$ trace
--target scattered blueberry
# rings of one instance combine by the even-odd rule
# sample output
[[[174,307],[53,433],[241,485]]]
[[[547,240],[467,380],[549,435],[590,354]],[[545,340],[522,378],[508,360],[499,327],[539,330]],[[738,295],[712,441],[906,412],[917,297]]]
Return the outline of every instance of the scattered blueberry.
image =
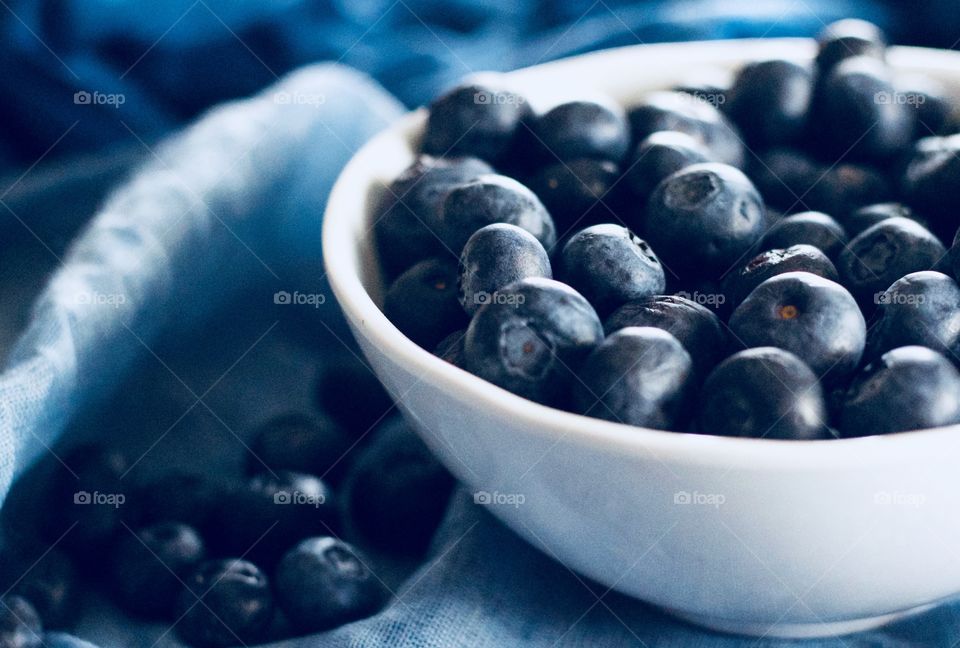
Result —
[[[295,413],[289,413],[272,418],[259,426],[252,437],[247,455],[247,468],[249,473],[257,473],[266,470],[280,471],[284,470],[319,475],[335,483],[341,474],[346,462],[341,461],[353,445],[350,437],[330,419]]]
[[[960,423],[960,375],[950,361],[936,351],[920,346],[906,346],[890,350],[871,363],[856,376],[847,394],[840,419],[840,433],[847,438],[883,434],[938,427]]]
[[[384,299],[384,313],[397,328],[418,345],[431,350],[444,337],[452,331],[465,326],[467,319],[459,302],[457,286],[457,263],[452,259],[438,257],[421,261],[405,272],[392,283]],[[430,313],[431,317],[424,317],[424,313]]]
[[[534,120],[533,129],[541,157],[548,163],[585,158],[604,160],[619,163],[625,156],[631,141],[630,129],[625,113],[618,105],[608,101],[572,101],[556,106]]]
[[[501,288],[515,281],[529,277],[539,277],[552,278],[551,264],[546,251],[537,239],[527,231],[516,226],[504,223],[496,223],[477,230],[466,243],[461,254],[458,275],[459,302],[470,316],[484,304],[496,299],[496,292]]]
[[[727,114],[731,117],[752,144],[765,147],[783,145],[796,141],[803,134],[813,91],[813,74],[808,67],[788,60],[773,59],[748,63],[739,69],[729,93],[731,101],[725,106]]]
[[[942,273],[933,271],[922,271],[909,274],[895,281],[885,292],[875,295],[878,315],[868,337],[868,347],[871,358],[897,347],[913,345],[926,346],[939,352],[955,362],[960,362],[960,303],[960,286],[950,277]]]
[[[794,440],[829,438],[827,410],[822,390],[817,377],[807,365],[794,354],[776,347],[756,347],[736,353],[717,366],[707,379],[700,394],[699,428],[702,432],[724,436]]]
[[[39,648],[44,645],[43,636],[43,625],[40,617],[30,602],[19,596],[8,594],[0,597],[0,645],[4,648]]]
[[[821,250],[831,259],[836,259],[847,242],[847,236],[843,227],[830,216],[821,212],[810,211],[794,214],[781,219],[770,227],[760,242],[761,249],[766,250],[789,247],[800,244],[811,245]]]
[[[616,216],[622,201],[620,193],[616,189],[621,176],[620,167],[612,161],[587,158],[579,158],[564,162],[559,162],[546,166],[530,179],[529,187],[541,200],[553,218],[555,225],[561,233],[573,228],[610,220]]]

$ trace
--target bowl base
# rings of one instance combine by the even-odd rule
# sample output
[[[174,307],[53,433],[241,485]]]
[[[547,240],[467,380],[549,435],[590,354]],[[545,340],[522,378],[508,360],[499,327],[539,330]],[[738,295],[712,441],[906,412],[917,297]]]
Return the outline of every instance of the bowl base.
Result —
[[[690,614],[682,611],[665,608],[668,613],[692,624],[723,633],[729,634],[788,639],[805,639],[841,636],[873,629],[931,609],[936,605],[928,604],[884,615],[839,621],[808,623],[782,623],[768,624],[747,622],[715,617]]]

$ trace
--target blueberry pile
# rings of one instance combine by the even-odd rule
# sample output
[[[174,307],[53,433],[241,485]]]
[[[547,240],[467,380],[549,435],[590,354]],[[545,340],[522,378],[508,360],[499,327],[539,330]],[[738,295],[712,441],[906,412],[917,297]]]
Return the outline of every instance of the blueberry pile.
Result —
[[[387,187],[375,217],[374,239],[387,281],[384,313],[407,337],[451,363],[529,400],[595,417],[659,430],[803,441],[899,432],[960,423],[960,214],[948,198],[960,184],[960,127],[944,89],[932,78],[900,74],[887,64],[885,35],[869,22],[844,20],[825,27],[813,61],[765,60],[745,64],[726,85],[690,83],[649,93],[638,104],[624,108],[605,97],[580,98],[539,112],[504,77],[490,76],[458,86],[430,104],[419,153],[412,165]]]
[[[317,384],[318,405],[325,415],[295,413],[272,418],[252,430],[243,470],[220,481],[200,474],[174,470],[157,475],[141,475],[136,463],[114,449],[93,443],[76,447],[40,469],[37,487],[21,479],[10,495],[40,513],[32,527],[16,512],[5,518],[0,583],[8,593],[0,599],[0,648],[29,648],[43,646],[43,631],[72,628],[90,589],[99,590],[133,617],[167,624],[188,644],[203,647],[248,645],[326,630],[372,615],[385,605],[398,578],[390,573],[413,570],[422,558],[446,508],[454,481],[399,417],[386,393],[364,365],[351,362],[328,367]]]

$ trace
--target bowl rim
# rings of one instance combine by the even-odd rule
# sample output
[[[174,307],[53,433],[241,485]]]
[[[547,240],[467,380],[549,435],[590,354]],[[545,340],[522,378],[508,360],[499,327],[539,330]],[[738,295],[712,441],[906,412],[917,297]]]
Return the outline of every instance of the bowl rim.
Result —
[[[424,107],[404,115],[361,147],[342,170],[329,196],[322,229],[322,251],[326,277],[338,302],[354,330],[362,327],[365,336],[385,355],[414,375],[429,376],[448,390],[457,391],[498,416],[506,416],[536,434],[555,440],[560,433],[568,440],[590,445],[603,444],[609,451],[654,453],[682,463],[783,470],[814,470],[849,464],[898,464],[911,457],[932,455],[960,438],[960,425],[854,438],[836,438],[817,440],[790,440],[744,438],[651,429],[599,419],[546,406],[514,394],[445,361],[413,342],[391,323],[371,297],[360,276],[361,254],[349,223],[354,219],[369,220],[365,198],[374,179],[364,166],[385,144],[399,137],[410,143],[426,116]],[[813,39],[781,38],[679,42],[627,46],[593,52],[505,73],[515,80],[545,72],[562,73],[568,66],[602,64],[606,59],[648,55],[657,57],[700,52],[694,58],[721,66],[769,57],[782,56],[809,58],[813,51]],[[890,64],[908,71],[930,70],[955,77],[960,86],[960,52],[912,47],[890,47]]]

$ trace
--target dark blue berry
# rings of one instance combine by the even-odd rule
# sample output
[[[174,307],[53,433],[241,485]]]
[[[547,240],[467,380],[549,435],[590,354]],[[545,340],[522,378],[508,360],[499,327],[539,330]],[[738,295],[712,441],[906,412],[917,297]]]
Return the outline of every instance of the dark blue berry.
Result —
[[[29,601],[17,595],[8,594],[0,597],[0,648],[39,648],[44,645],[43,636],[43,625],[40,617]]]
[[[944,200],[944,196],[949,196],[960,183],[960,134],[943,137],[926,137],[916,142],[910,154],[901,179],[901,189],[905,201],[912,207],[931,219],[931,226],[942,233],[956,226],[956,211],[950,200]]]
[[[239,559],[212,560],[201,564],[186,581],[187,587],[182,590],[177,602],[176,617],[180,619],[176,626],[178,632],[185,641],[192,645],[213,648],[257,643],[263,636],[273,616],[274,603],[269,582],[264,574],[252,563]]]
[[[682,276],[718,278],[736,264],[761,237],[765,223],[764,206],[759,194],[748,178],[736,168],[724,164],[704,163],[687,167],[671,175],[659,184],[648,201],[643,231],[666,267]]]
[[[896,217],[910,218],[922,223],[910,207],[902,203],[894,202],[888,202],[863,206],[841,218],[840,221],[849,237],[854,237],[869,227],[889,218]]]
[[[753,158],[750,171],[750,176],[766,202],[780,209],[795,211],[799,207],[812,204],[810,200],[816,196],[814,190],[823,179],[828,169],[803,152],[792,148],[781,147],[768,150]]]
[[[465,356],[471,372],[509,391],[542,403],[556,402],[565,395],[573,378],[573,369],[603,337],[602,327],[595,311],[584,297],[565,284],[547,279],[534,278],[519,281],[500,290],[497,299],[478,310],[471,321],[465,341]]]
[[[730,101],[725,106],[726,112],[740,128],[749,142],[762,147],[776,146],[793,142],[801,136],[806,125],[807,115],[813,92],[813,74],[809,68],[789,60],[772,59],[748,63],[739,69],[729,93]]]
[[[388,591],[370,567],[370,560],[352,546],[332,537],[317,537],[305,540],[289,551],[280,562],[276,571],[275,584],[279,604],[295,628],[304,633],[318,632],[370,616],[380,608],[388,597]]]
[[[612,102],[572,101],[556,106],[534,120],[533,130],[541,159],[548,163],[585,158],[604,160],[619,163],[626,156],[631,140],[629,125],[624,111]]]
[[[834,265],[822,250],[811,245],[801,244],[781,249],[770,249],[762,252],[752,259],[740,270],[729,274],[724,280],[724,294],[730,299],[730,308],[735,308],[755,289],[762,283],[771,277],[788,272],[799,271],[808,272],[835,281],[839,281],[838,273]]]
[[[703,142],[686,133],[675,131],[659,131],[651,134],[639,142],[626,176],[626,181],[639,201],[645,202],[656,187],[662,180],[679,170],[694,164],[712,161],[711,153]]]
[[[421,261],[402,274],[391,285],[384,298],[384,313],[397,328],[418,345],[428,349],[433,349],[440,340],[454,330],[464,327],[468,319],[459,303],[457,285],[457,262],[451,258],[438,258]],[[431,317],[425,317],[424,313],[429,313]]]
[[[787,248],[800,244],[811,245],[821,250],[831,259],[836,259],[847,242],[847,236],[843,227],[831,217],[821,212],[810,211],[794,214],[781,219],[771,226],[760,242],[761,248],[766,250]]]
[[[577,411],[590,416],[616,422],[657,429],[675,429],[682,423],[686,402],[694,386],[694,371],[691,356],[677,339],[663,329],[651,327],[627,327],[613,333],[591,352],[578,373],[579,378],[574,388],[574,399]]]
[[[285,470],[310,474],[323,475],[325,479],[336,482],[347,464],[342,460],[352,445],[351,438],[331,420],[298,413],[287,413],[273,418],[260,425],[255,432],[249,446],[247,461],[248,472],[257,473],[266,470],[280,471]]]
[[[893,348],[911,345],[926,346],[939,352],[956,362],[960,362],[960,306],[960,286],[950,277],[940,272],[922,271],[909,274],[897,280],[884,292],[876,295],[877,319],[868,336],[868,347],[871,359]]]
[[[599,224],[584,229],[573,235],[564,246],[560,254],[558,268],[562,280],[586,297],[600,316],[605,316],[628,301],[646,298],[663,292],[665,285],[665,275],[662,265],[648,244],[625,227],[613,224]]]
[[[558,230],[563,233],[572,228],[609,220],[619,212],[622,200],[620,192],[614,191],[621,176],[620,167],[612,161],[587,158],[578,158],[564,162],[557,162],[544,167],[530,179],[529,187],[541,200],[551,215]]]
[[[916,124],[915,137],[919,138],[934,135],[948,134],[955,125],[953,114],[953,103],[944,86],[930,77],[918,75],[913,75],[895,80],[899,96],[914,110]]]
[[[871,363],[856,376],[846,396],[840,419],[840,433],[846,437],[857,437],[937,427],[960,423],[960,375],[950,361],[936,351],[920,346],[906,346],[890,350]]]
[[[471,315],[484,304],[490,302],[499,289],[515,281],[529,277],[539,277],[552,278],[552,270],[547,252],[534,236],[520,227],[504,223],[496,223],[477,230],[466,243],[461,254],[458,275],[459,302],[467,313]]]
[[[834,282],[807,272],[789,272],[772,277],[761,284],[735,309],[729,323],[733,339],[745,348],[773,346],[792,352],[803,360],[821,380],[839,380],[848,375],[857,367],[864,350],[866,334],[865,322],[857,303],[844,287]]]
[[[818,51],[815,61],[821,74],[825,75],[839,63],[854,56],[865,56],[881,60],[885,58],[886,39],[883,33],[876,25],[860,19],[843,19],[826,26],[817,37]]]

